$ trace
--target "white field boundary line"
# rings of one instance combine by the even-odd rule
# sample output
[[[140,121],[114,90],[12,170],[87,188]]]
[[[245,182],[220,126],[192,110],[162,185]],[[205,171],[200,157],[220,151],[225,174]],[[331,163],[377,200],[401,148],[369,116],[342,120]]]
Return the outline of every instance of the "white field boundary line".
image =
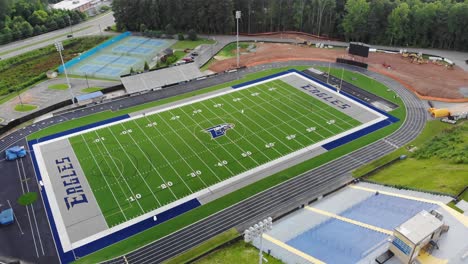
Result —
[[[147,219],[167,210],[175,207],[193,199],[200,197],[225,186],[261,171],[278,163],[280,163],[318,148],[323,145],[387,119],[387,117],[353,100],[335,92],[332,94],[339,96],[353,104],[373,113],[377,115],[378,118],[338,134],[309,146],[303,148],[249,170],[223,181],[173,202],[164,206],[106,230],[100,232],[76,242],[71,243],[58,207],[57,200],[53,191],[51,183],[40,148],[41,146],[82,134],[129,121],[153,114],[177,108],[213,98],[245,89],[288,76],[294,75],[298,76],[315,85],[318,85],[327,91],[334,92],[319,84],[298,74],[293,72],[288,74],[251,84],[240,88],[224,91],[217,94],[212,94],[195,100],[169,106],[158,110],[100,126],[36,144],[33,147],[36,152],[37,163],[43,179],[44,187],[47,192],[52,214],[56,224],[57,230],[64,252],[83,246],[91,242],[106,236]]]

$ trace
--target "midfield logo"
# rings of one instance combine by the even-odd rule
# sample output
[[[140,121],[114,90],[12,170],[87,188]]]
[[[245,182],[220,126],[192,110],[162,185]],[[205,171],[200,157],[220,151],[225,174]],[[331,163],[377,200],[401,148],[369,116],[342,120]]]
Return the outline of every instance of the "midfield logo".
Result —
[[[216,139],[217,138],[225,135],[227,131],[227,130],[232,129],[234,128],[234,124],[225,123],[203,130],[208,133],[212,136],[212,139]]]

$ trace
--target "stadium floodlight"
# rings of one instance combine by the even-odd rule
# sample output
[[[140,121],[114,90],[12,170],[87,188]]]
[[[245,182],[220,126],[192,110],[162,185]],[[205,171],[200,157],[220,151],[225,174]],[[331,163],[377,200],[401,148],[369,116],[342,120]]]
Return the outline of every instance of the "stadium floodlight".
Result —
[[[265,219],[256,224],[255,224],[244,231],[244,240],[247,244],[257,238],[260,238],[259,257],[259,263],[262,264],[263,260],[263,233],[264,233],[271,230],[273,226],[272,223],[272,219],[273,218],[269,217]]]
[[[72,89],[71,90],[71,85],[69,80],[68,75],[65,64],[63,59],[62,52],[64,49],[62,42],[58,41],[56,43],[55,41],[55,46],[60,55],[60,56],[66,79],[72,102],[73,105],[75,105],[74,95]]]
[[[236,41],[237,43],[237,68],[239,68],[240,58],[239,38],[239,20],[241,17],[241,11],[236,11],[235,14],[237,29]]]

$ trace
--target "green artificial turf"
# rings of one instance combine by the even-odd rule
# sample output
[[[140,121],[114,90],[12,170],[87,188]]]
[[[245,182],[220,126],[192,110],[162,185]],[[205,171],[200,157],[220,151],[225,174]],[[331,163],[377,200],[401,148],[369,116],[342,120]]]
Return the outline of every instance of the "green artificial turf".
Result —
[[[227,179],[298,150],[356,127],[361,123],[311,95],[307,96],[301,91],[280,80],[276,80],[199,102],[96,130],[69,139],[109,226],[113,226],[149,212]],[[214,138],[207,129],[223,124],[232,126],[225,135]],[[328,124],[331,119],[334,123]]]

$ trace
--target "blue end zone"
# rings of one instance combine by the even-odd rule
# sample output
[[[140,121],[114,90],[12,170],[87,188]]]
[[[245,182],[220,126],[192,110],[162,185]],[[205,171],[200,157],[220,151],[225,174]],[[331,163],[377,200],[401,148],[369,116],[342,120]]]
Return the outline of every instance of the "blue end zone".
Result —
[[[340,94],[379,113],[387,117],[387,119],[360,130],[336,140],[323,145],[322,147],[328,150],[330,150],[345,144],[365,135],[369,134],[375,131],[391,124],[399,121],[399,119],[383,111],[368,103],[342,91],[341,90]],[[289,70],[272,75],[262,78],[232,86],[235,89],[243,87],[260,82],[266,80],[285,75],[291,73],[296,73],[308,79],[318,83],[331,90],[337,92],[336,88],[315,78],[295,69],[289,69]]]
[[[156,215],[156,221],[151,217],[133,225],[78,248],[74,249],[74,252],[64,252],[61,244],[56,225],[49,203],[47,194],[42,187],[41,193],[50,225],[52,233],[56,246],[59,257],[62,263],[69,263],[74,261],[75,257],[82,257],[117,242],[125,239],[138,233],[164,222],[193,209],[200,206],[201,204],[197,199],[193,199],[186,202],[161,213]],[[28,141],[28,145],[31,152],[31,156],[37,178],[41,181],[42,177],[38,168],[37,160],[33,149],[33,145],[39,143],[88,129],[111,123],[129,118],[129,114],[116,117],[65,131],[38,139]]]

